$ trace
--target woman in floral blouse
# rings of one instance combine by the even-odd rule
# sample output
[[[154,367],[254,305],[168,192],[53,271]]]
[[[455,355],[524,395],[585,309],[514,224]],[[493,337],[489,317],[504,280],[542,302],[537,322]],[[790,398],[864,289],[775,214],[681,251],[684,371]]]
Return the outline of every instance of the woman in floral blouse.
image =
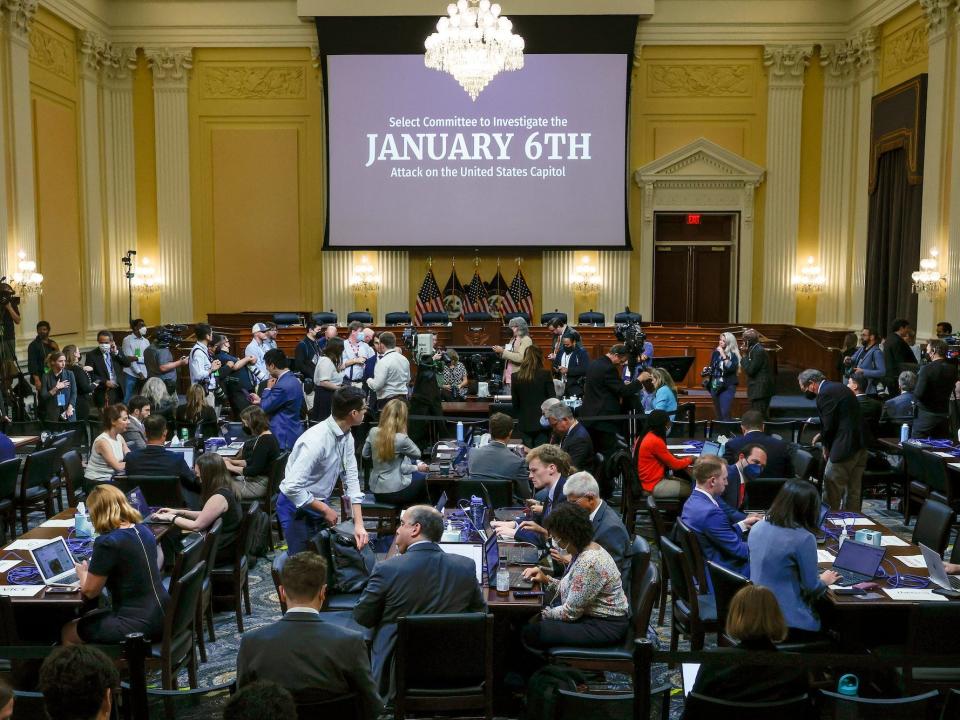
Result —
[[[573,557],[565,573],[559,580],[548,576],[539,568],[529,568],[523,572],[526,577],[540,583],[548,594],[554,593],[554,602],[542,610],[541,617],[523,628],[523,640],[529,647],[541,649],[556,646],[602,647],[622,643],[628,630],[628,604],[617,565],[606,550],[592,540],[594,529],[587,511],[568,502],[556,508],[546,520],[546,527],[555,548]]]

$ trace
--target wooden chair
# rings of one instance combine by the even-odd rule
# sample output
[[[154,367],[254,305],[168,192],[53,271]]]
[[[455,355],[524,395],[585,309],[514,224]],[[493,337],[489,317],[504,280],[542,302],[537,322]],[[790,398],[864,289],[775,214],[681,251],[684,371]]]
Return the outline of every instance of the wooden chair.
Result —
[[[203,630],[204,619],[206,619],[210,642],[216,641],[213,617],[212,590],[211,574],[214,564],[222,528],[222,519],[218,518],[205,534],[203,548],[203,556],[206,563],[200,598],[197,608],[195,622],[196,626],[197,640],[201,661],[206,663],[207,659]]]
[[[285,450],[275,459],[270,468],[268,479],[268,486],[266,495],[264,499],[265,511],[270,519],[271,529],[269,541],[270,549],[274,551],[275,547],[273,537],[272,528],[275,522],[279,539],[283,541],[283,532],[279,520],[276,515],[276,501],[279,496],[281,483],[285,475],[285,471],[290,452]]]
[[[3,523],[2,538],[3,543],[7,543],[7,532],[9,528],[12,538],[16,539],[16,524],[17,484],[21,460],[18,456],[10,459],[0,462],[0,517]]]
[[[820,690],[817,703],[821,718],[835,720],[846,720],[853,718],[860,720],[934,720],[938,715],[939,693],[935,691],[903,698],[881,699],[843,695],[825,690]]]
[[[675,536],[684,552],[690,560],[696,586],[701,594],[707,593],[708,584],[706,564],[698,535],[678,518],[675,527]]]
[[[734,595],[742,588],[752,583],[749,579],[712,561],[708,561],[707,567],[714,593],[718,627],[717,631],[718,637],[718,645],[732,645],[724,635],[726,618],[728,613],[729,607]]]
[[[61,462],[61,472],[67,495],[67,502],[70,507],[75,507],[81,501],[85,499],[86,495],[83,489],[83,467],[81,455],[77,450],[69,450],[62,455]]]
[[[798,442],[802,422],[795,420],[789,420],[785,421],[765,421],[762,428],[764,433],[777,436],[788,443],[794,443]]]
[[[650,494],[646,499],[646,504],[650,517],[656,543],[661,550],[661,574],[658,625],[662,626],[665,619],[667,596],[667,589],[670,578],[668,565],[662,560],[662,541],[668,535],[664,521],[661,515],[656,500]]]
[[[672,622],[670,646],[671,651],[676,651],[680,634],[689,635],[691,650],[703,650],[706,632],[716,632],[718,626],[715,600],[712,595],[698,593],[695,583],[694,572],[690,559],[682,549],[666,538],[662,538],[661,553],[665,563],[668,567],[671,580],[672,612]]]
[[[809,720],[811,713],[811,701],[807,694],[780,701],[764,702],[756,702],[728,701],[701,695],[697,693],[689,693],[685,701],[684,714],[685,720],[728,720],[735,717],[748,716],[770,718],[774,717],[778,720]]]
[[[248,558],[253,539],[251,531],[255,517],[260,511],[259,501],[254,501],[245,511],[235,543],[235,555],[233,561],[229,564],[214,567],[211,573],[212,589],[213,597],[228,599],[234,603],[238,632],[243,633],[243,610],[248,616],[252,613],[249,595],[249,567]]]
[[[907,478],[907,492],[904,497],[902,510],[904,517],[904,524],[909,524],[913,505],[922,505],[929,496],[930,488],[924,476],[923,450],[910,442],[901,444]]]
[[[952,508],[936,500],[928,499],[920,509],[911,540],[914,545],[923,544],[942,555],[948,545],[950,530],[956,518],[956,514]]]
[[[50,483],[56,472],[60,453],[55,447],[36,451],[28,455],[24,465],[17,505],[19,509],[22,533],[26,533],[28,528],[28,515],[31,510],[43,509],[46,519],[52,517],[53,513],[52,495]]]
[[[171,585],[170,598],[165,615],[163,635],[159,645],[154,644],[151,650],[151,656],[147,661],[147,666],[161,671],[161,683],[164,690],[176,690],[178,686],[177,671],[183,667],[187,667],[190,688],[197,688],[197,664],[195,650],[195,632],[194,624],[196,607],[199,600],[206,563],[202,560],[188,572]]]
[[[594,720],[631,720],[634,716],[634,697],[632,693],[626,694],[604,695],[574,692],[558,687],[554,716],[555,720],[583,720],[587,718]]]

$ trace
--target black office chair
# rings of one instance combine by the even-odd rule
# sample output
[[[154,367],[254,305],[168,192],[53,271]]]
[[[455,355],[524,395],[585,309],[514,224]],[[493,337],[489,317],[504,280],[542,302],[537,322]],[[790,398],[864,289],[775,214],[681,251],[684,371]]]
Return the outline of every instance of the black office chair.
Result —
[[[927,499],[920,509],[914,529],[911,542],[915,545],[922,543],[942,555],[948,545],[950,530],[954,522],[956,515],[953,509],[937,500]]]
[[[293,693],[297,711],[297,720],[316,720],[320,718],[335,718],[339,720],[362,720],[364,716],[363,707],[355,693],[333,697],[315,689],[309,689]]]
[[[489,498],[489,509],[514,506],[513,495],[514,483],[510,480],[488,478],[472,475],[455,483],[454,487],[457,495],[456,500],[470,500],[471,496],[485,497]]]
[[[930,489],[932,495],[940,499],[955,510],[960,509],[960,498],[955,493],[955,483],[950,482],[945,461],[931,452],[923,452],[921,456],[924,478]]]
[[[910,661],[910,657],[945,655],[954,655],[960,647],[960,602],[928,602],[915,604],[911,609],[907,630],[906,656],[908,661],[902,669],[902,683],[907,692],[917,693],[929,690],[944,690],[960,687],[960,667],[919,667]]]
[[[471,710],[482,711],[487,720],[491,720],[493,709],[493,616],[485,613],[460,613],[453,614],[411,615],[399,618],[395,667],[396,692],[394,714],[396,720],[403,720],[409,712],[435,713],[455,709],[461,716]]]
[[[421,323],[423,325],[447,325],[450,321],[449,317],[446,312],[427,312],[422,314]]]
[[[747,484],[745,498],[745,507],[751,510],[765,510],[769,509],[775,497],[790,478],[773,478],[759,477],[750,480]]]
[[[491,313],[487,312],[469,312],[464,314],[464,320],[470,322],[489,321],[494,319]]]
[[[68,505],[74,507],[86,497],[83,488],[83,467],[81,455],[77,450],[71,450],[64,453],[61,459],[61,472],[66,489]]]
[[[909,524],[913,507],[922,505],[930,495],[930,487],[927,482],[924,473],[923,449],[910,443],[903,443],[901,446],[907,479],[906,478],[907,492],[903,498],[902,509],[904,517],[904,524]]]
[[[789,446],[788,452],[795,477],[800,479],[809,480],[812,467],[814,463],[814,456],[809,452],[801,448],[794,446]]]
[[[389,326],[407,325],[411,325],[411,313],[404,311],[397,311],[395,312],[390,312],[385,314],[385,324]]]
[[[173,508],[184,508],[186,504],[183,498],[180,478],[173,476],[118,475],[114,478],[114,482],[119,489],[126,494],[135,488],[140,487],[144,497],[151,506]]]
[[[712,561],[707,561],[707,570],[710,577],[715,597],[718,627],[718,645],[729,645],[733,644],[725,635],[725,624],[730,604],[735,594],[742,588],[752,583],[749,579]]]
[[[280,592],[280,588],[282,584],[282,571],[288,557],[287,551],[281,551],[276,553],[271,565],[271,577],[273,581],[281,611],[281,614],[286,614],[287,610],[287,605]]]
[[[802,422],[794,420],[789,420],[785,421],[765,421],[763,424],[763,432],[768,434],[777,436],[787,443],[796,443],[798,440],[800,429]]]
[[[311,319],[315,324],[324,325],[336,325],[338,321],[338,316],[333,311],[327,312],[320,311],[312,314]]]
[[[545,326],[555,319],[559,319],[563,325],[567,325],[567,313],[556,310],[555,311],[542,313],[540,317],[540,323]]]
[[[690,692],[685,699],[684,720],[731,720],[738,717],[748,716],[752,713],[758,713],[758,717],[775,717],[779,720],[808,720],[811,716],[811,701],[807,694],[780,701],[766,702],[727,701]]]
[[[935,720],[939,714],[937,710],[939,703],[939,693],[934,690],[923,694],[900,698],[882,699],[843,695],[825,690],[820,690],[817,705],[820,712],[818,717],[839,720],[848,720],[852,718],[859,720]]]
[[[646,499],[646,506],[650,517],[656,543],[658,548],[662,548],[662,539],[668,537],[666,524],[656,501],[651,494]],[[659,627],[664,624],[667,598],[667,589],[670,579],[668,564],[662,561],[662,549],[661,551],[661,577],[658,622]]]
[[[248,615],[252,614],[249,593],[249,566],[248,557],[252,546],[253,536],[251,532],[255,517],[260,511],[259,502],[255,501],[245,511],[235,543],[235,554],[232,562],[212,568],[211,577],[213,598],[229,599],[234,607],[238,631],[244,633],[243,618],[243,610]]]
[[[368,311],[354,311],[347,314],[347,324],[356,321],[365,324],[373,324],[373,315]]]
[[[681,548],[690,560],[696,585],[701,594],[708,592],[708,587],[706,563],[698,535],[678,517],[674,531],[674,536]]]
[[[554,720],[583,720],[588,717],[592,720],[631,720],[634,716],[634,694],[601,695],[597,694],[580,693],[558,688],[554,713]]]
[[[265,512],[270,520],[270,529],[269,541],[270,551],[275,548],[272,529],[275,522],[279,538],[283,539],[282,527],[276,514],[275,509],[280,492],[279,487],[285,475],[285,471],[290,452],[285,450],[272,463],[269,471],[267,493],[263,499]]]
[[[642,323],[642,314],[627,310],[623,312],[616,313],[614,317],[614,322],[617,324],[623,324]]]
[[[946,694],[944,701],[943,708],[940,720],[956,720],[960,715],[960,689],[952,688]]]
[[[725,435],[728,439],[742,434],[742,427],[739,420],[731,420],[727,421],[717,420],[710,420],[708,424],[707,433],[707,439],[713,439],[721,434]]]
[[[509,324],[510,320],[517,318],[521,318],[529,324],[531,320],[531,318],[529,314],[525,312],[512,312],[504,314],[503,319],[505,325]]]
[[[4,461],[0,462],[0,517],[3,523],[2,534],[2,543],[7,543],[7,531],[9,530],[13,539],[16,539],[16,520],[17,486],[18,476],[21,460],[18,456]]]
[[[273,322],[278,328],[298,326],[303,324],[302,318],[298,313],[292,312],[273,313]]]
[[[676,651],[680,633],[689,636],[691,650],[703,650],[706,632],[716,632],[718,626],[715,599],[713,595],[701,594],[697,592],[694,577],[694,573],[689,556],[679,547],[667,538],[661,538],[661,556],[668,569],[671,585],[672,624],[670,646],[671,651]]]
[[[195,610],[200,597],[205,563],[203,559],[188,572],[171,585],[170,600],[164,621],[164,628],[161,643],[152,647],[151,656],[147,661],[148,668],[160,667],[162,688],[166,690],[176,690],[178,686],[177,672],[181,667],[187,666],[189,686],[197,689],[197,664],[195,650]]]
[[[580,313],[578,317],[578,325],[587,326],[601,326],[605,324],[605,317],[604,313],[592,311]]]
[[[61,454],[59,450],[51,447],[47,449],[35,451],[27,456],[24,466],[19,495],[17,501],[20,517],[22,534],[28,531],[28,516],[30,511],[42,508],[47,519],[53,516],[52,492],[49,485],[57,470]]]
[[[198,648],[202,662],[206,662],[207,658],[203,631],[205,620],[210,642],[216,641],[213,616],[213,599],[211,575],[216,557],[222,525],[222,518],[218,518],[206,533],[203,548],[205,567],[200,599],[197,606],[195,620]]]
[[[680,437],[693,438],[697,437],[698,424],[696,418],[696,405],[692,402],[685,402],[678,405],[671,428],[670,437]],[[706,433],[706,423],[709,421],[704,421],[704,433],[700,437],[704,437]]]

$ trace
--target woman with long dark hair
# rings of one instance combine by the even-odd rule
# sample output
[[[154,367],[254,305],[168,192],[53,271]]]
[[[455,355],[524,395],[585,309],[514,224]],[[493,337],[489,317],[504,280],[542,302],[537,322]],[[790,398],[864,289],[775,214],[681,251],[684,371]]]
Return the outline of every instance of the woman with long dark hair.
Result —
[[[331,415],[331,403],[334,392],[344,385],[343,360],[344,342],[342,338],[335,336],[329,338],[318,359],[313,377],[315,388],[314,404],[311,413],[311,419],[315,421],[322,421]]]
[[[54,351],[47,356],[46,363],[48,370],[41,380],[40,392],[41,414],[42,419],[52,422],[76,421],[76,414],[75,410],[77,398],[76,382],[72,371],[66,368],[66,360],[64,352]]]
[[[647,416],[646,433],[637,443],[634,450],[637,461],[637,470],[642,490],[658,499],[668,499],[675,500],[688,497],[693,489],[691,483],[668,474],[689,467],[695,458],[691,457],[678,457],[672,454],[667,447],[666,440],[671,425],[669,416],[664,410],[654,410]]]
[[[532,344],[525,349],[521,364],[513,373],[513,377],[510,387],[513,408],[524,443],[527,448],[534,448],[549,441],[549,431],[542,426],[540,422],[542,416],[541,405],[546,399],[557,396],[551,373],[543,367],[543,355],[539,346]]]

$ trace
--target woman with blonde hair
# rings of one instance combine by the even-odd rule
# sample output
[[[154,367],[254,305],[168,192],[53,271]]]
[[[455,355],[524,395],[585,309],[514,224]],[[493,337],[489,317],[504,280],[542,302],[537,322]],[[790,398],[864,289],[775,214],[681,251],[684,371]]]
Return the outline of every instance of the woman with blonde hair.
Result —
[[[362,450],[363,458],[373,460],[369,481],[369,487],[378,502],[400,505],[412,505],[426,499],[426,473],[429,467],[420,460],[420,450],[407,434],[408,406],[403,400],[395,399],[388,402],[380,413],[378,426],[371,428]]]
[[[510,388],[513,409],[524,444],[527,448],[534,448],[549,441],[549,431],[540,424],[542,415],[541,406],[545,400],[557,396],[551,372],[544,368],[542,350],[536,345],[531,345],[526,348],[520,367],[513,374],[513,378]]]
[[[105,586],[109,590],[111,608],[96,610],[62,627],[63,644],[96,643],[119,643],[130,633],[142,633],[149,639],[158,640],[162,634],[165,608],[169,598],[158,573],[163,559],[153,533],[142,521],[140,513],[130,505],[122,491],[112,484],[103,484],[92,489],[86,500],[91,521],[98,536],[94,542],[91,558],[76,565],[80,591],[85,599],[97,599]]]
[[[189,436],[193,437],[197,425],[210,422],[216,422],[216,411],[206,403],[206,388],[199,384],[193,384],[187,391],[185,404],[180,406],[176,410],[176,422],[178,427],[187,427]]]
[[[740,361],[740,355],[736,340],[732,333],[726,332],[721,334],[717,348],[713,351],[705,383],[711,395],[718,420],[731,420],[731,410],[738,382],[738,373]]]

